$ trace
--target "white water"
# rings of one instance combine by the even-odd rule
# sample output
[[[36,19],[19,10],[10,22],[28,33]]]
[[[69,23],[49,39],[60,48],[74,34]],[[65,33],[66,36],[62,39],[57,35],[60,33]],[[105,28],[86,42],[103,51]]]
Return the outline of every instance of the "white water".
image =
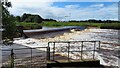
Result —
[[[118,30],[108,29],[86,29],[83,31],[72,31],[72,33],[64,33],[63,35],[54,37],[54,38],[41,39],[37,38],[38,39],[32,38],[25,39],[15,40],[14,43],[15,43],[30,47],[34,48],[35,47],[43,47],[47,46],[47,42],[52,41],[69,41],[74,40],[74,41],[78,40],[83,41],[101,41],[101,50],[100,52],[96,52],[95,54],[97,59],[99,59],[101,64],[103,65],[112,66],[118,66],[118,58],[115,56],[117,56],[116,49],[117,51],[120,47],[120,45],[118,43]],[[87,48],[86,46],[86,50],[88,48],[92,48],[88,46]],[[108,44],[103,44],[106,43]],[[87,57],[89,57],[88,55]]]

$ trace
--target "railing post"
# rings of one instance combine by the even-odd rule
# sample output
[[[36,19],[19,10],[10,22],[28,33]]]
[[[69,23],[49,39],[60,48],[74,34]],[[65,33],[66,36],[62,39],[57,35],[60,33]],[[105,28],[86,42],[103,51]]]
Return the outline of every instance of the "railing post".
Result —
[[[69,61],[70,56],[69,58],[69,51],[70,53],[69,49],[70,51],[70,42],[68,42],[68,63]]]
[[[50,60],[50,49],[49,44],[48,42],[47,53],[47,60]]]
[[[82,40],[81,49],[81,59],[82,61],[82,57],[83,47],[83,42]]]
[[[13,68],[14,68],[14,53],[12,48],[10,58],[10,67]]]
[[[32,47],[31,49],[31,68],[32,68]]]
[[[55,52],[55,42],[52,43],[54,43],[53,46],[53,60],[54,62]]]
[[[93,56],[93,61],[95,58],[95,52],[96,42],[95,40],[94,45]]]
[[[101,42],[99,40],[99,51],[101,46],[100,45]]]

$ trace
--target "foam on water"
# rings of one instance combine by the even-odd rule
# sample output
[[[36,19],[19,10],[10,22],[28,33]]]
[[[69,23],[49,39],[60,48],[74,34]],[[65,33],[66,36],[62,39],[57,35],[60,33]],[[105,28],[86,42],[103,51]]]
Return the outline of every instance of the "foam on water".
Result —
[[[30,38],[26,39],[15,40],[14,43],[20,44],[28,47],[33,47],[31,48],[36,47],[43,47],[47,46],[47,42],[52,41],[64,41],[68,40],[66,41],[73,40],[88,41],[101,41],[101,52],[95,52],[96,58],[100,60],[100,62],[102,65],[113,66],[118,66],[118,60],[117,62],[118,58],[115,54],[116,54],[115,49],[116,49],[120,48],[120,45],[119,47],[117,40],[118,42],[118,36],[117,34],[118,30],[106,29],[86,29],[83,31],[77,31],[70,33],[65,33],[61,36],[57,36],[53,38],[41,39]],[[88,49],[92,47],[88,46],[87,45],[86,50],[88,47]],[[71,56],[75,57],[72,55],[71,55]]]

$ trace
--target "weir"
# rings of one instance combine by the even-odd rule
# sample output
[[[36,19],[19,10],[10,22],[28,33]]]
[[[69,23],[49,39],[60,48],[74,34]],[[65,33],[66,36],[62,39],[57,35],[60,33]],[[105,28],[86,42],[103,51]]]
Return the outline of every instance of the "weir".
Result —
[[[63,32],[68,32],[72,29],[78,30],[82,30],[86,28],[85,27],[71,26],[68,27],[59,28],[55,28],[43,29],[27,30],[23,30],[23,36],[26,37],[35,37],[33,38],[38,37],[36,38],[40,37],[39,38],[54,37],[55,35],[59,35],[65,33]]]

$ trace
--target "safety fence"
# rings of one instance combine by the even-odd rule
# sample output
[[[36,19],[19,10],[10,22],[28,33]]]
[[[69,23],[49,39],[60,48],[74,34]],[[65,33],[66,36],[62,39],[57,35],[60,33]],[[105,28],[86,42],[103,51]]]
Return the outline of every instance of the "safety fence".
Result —
[[[47,56],[47,52],[45,51],[47,51],[47,47],[39,47],[35,48],[24,48],[14,49],[6,50],[2,50],[2,58],[3,56],[2,61],[3,61],[2,64],[2,68],[45,68],[47,63],[47,59],[46,61]]]
[[[26,48],[11,49],[7,50],[2,50],[2,68],[46,68],[47,64],[47,62],[48,60],[53,61],[62,61],[66,62],[65,61],[69,62],[73,61],[90,60],[95,60],[96,58],[96,50],[97,52],[100,48],[100,41],[57,41],[55,42],[48,42],[48,46],[47,47],[43,47],[29,48],[28,47]]]
[[[49,56],[48,60],[57,61],[57,60],[62,61],[69,61],[67,62],[71,61],[75,61],[88,60],[95,60],[96,58],[96,53],[95,55],[96,51],[98,51],[100,48],[100,41],[59,41],[55,42],[49,42],[48,44],[48,48],[49,50],[47,51],[51,52],[47,54],[50,54],[47,56]]]

